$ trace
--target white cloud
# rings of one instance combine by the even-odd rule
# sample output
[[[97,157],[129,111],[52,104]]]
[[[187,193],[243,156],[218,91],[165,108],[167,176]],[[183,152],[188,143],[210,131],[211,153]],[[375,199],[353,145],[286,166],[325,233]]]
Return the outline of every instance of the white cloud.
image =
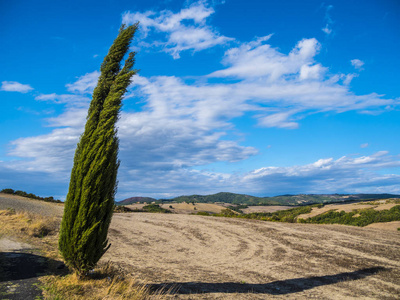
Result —
[[[308,79],[314,80],[318,80],[322,78],[327,69],[328,68],[321,67],[323,66],[321,64],[309,65],[304,64],[306,65],[302,65],[300,69],[300,77],[299,75],[300,80],[310,80]]]
[[[314,57],[320,49],[320,45],[316,39],[304,39],[298,42],[292,51],[287,55],[281,53],[270,45],[264,43],[271,38],[271,34],[251,42],[243,44],[236,48],[232,48],[225,52],[223,63],[231,66],[226,69],[215,71],[208,76],[213,77],[236,77],[246,79],[252,78],[267,77],[270,81],[274,81],[285,76],[298,73],[302,67],[312,69],[311,73],[314,73],[314,78],[316,73],[323,73],[323,68],[319,65],[312,66],[314,62]],[[306,71],[303,71],[303,78],[305,75]]]
[[[8,155],[26,159],[20,160],[9,163],[15,170],[19,171],[38,172],[42,172],[54,174],[62,174],[67,175],[72,167],[72,160],[77,141],[81,133],[80,129],[69,127],[65,128],[55,129],[51,133],[34,137],[20,138],[10,143],[12,148]]]
[[[100,76],[100,72],[98,71],[93,71],[95,72],[88,73],[80,77],[79,78],[76,82],[70,84],[66,84],[66,86],[69,92],[83,94],[91,94],[96,86],[97,85],[98,77]]]
[[[30,85],[26,84],[22,84],[14,81],[3,81],[0,90],[3,91],[15,92],[26,93],[32,91],[33,89]]]
[[[180,12],[176,13],[166,10],[159,12],[147,11],[143,13],[138,12],[134,13],[128,12],[123,15],[122,22],[126,24],[133,24],[139,21],[144,40],[150,33],[162,33],[166,35],[166,40],[150,43],[143,41],[142,46],[150,46],[161,47],[163,51],[172,55],[174,59],[178,59],[182,51],[188,50],[199,51],[213,47],[217,45],[223,45],[234,39],[219,34],[216,30],[206,24],[206,20],[210,15],[214,13],[214,8],[206,6],[205,1],[200,1],[194,3],[187,8],[182,9]]]
[[[369,145],[369,143],[364,143],[359,146],[362,148],[367,148]]]
[[[363,70],[364,62],[358,59],[355,59],[351,60],[352,67],[353,65],[355,69],[359,70]]]
[[[392,174],[386,174],[382,175],[380,171],[390,168],[396,168],[400,167],[400,160],[399,156],[390,156],[387,152],[381,151],[370,156],[356,157],[345,156],[335,160],[333,158],[321,159],[308,165],[287,167],[266,167],[255,170],[245,175],[242,179],[241,184],[249,189],[253,189],[254,193],[269,194],[283,193],[305,193],[333,193],[337,192],[358,193],[366,192],[373,193],[389,192],[396,193],[400,192],[398,185],[400,179],[400,175]]]
[[[289,129],[295,129],[299,127],[299,125],[297,122],[289,121],[291,116],[296,112],[281,112],[279,113],[272,114],[265,116],[259,117],[259,122],[258,124],[265,127],[273,127]]]

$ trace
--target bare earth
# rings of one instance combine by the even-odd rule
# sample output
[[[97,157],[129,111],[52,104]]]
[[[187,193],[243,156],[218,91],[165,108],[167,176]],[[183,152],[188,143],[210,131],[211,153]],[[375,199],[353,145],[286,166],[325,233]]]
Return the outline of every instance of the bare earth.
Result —
[[[391,222],[374,223],[366,226],[368,228],[374,228],[386,230],[398,231],[398,228],[400,228],[400,221],[393,221]]]
[[[102,260],[116,262],[156,289],[164,285],[167,289],[172,286],[177,290],[177,294],[166,297],[182,299],[358,299],[400,299],[400,231],[389,231],[376,228],[364,228],[336,225],[295,224],[177,214],[122,213],[114,215],[109,233],[109,238],[112,245]],[[35,200],[20,201],[8,201],[7,205],[16,209],[31,210],[33,202],[39,211],[61,216],[60,206]],[[0,207],[5,203],[4,198],[0,197]]]
[[[327,299],[398,299],[400,294],[400,233],[373,229],[334,225],[289,224],[204,216],[136,213],[137,214],[114,214],[110,233],[111,248],[104,258],[118,263],[135,273],[140,279],[155,285],[160,284],[180,288],[177,297],[183,299],[306,299],[310,298]]]

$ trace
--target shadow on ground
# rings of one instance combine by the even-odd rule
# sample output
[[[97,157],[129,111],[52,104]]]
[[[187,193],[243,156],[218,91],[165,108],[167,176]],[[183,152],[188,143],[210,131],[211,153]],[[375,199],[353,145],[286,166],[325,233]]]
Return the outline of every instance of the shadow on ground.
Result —
[[[42,295],[41,290],[37,286],[41,284],[38,279],[40,276],[61,274],[69,271],[64,268],[58,271],[57,266],[62,266],[62,262],[54,260],[38,255],[25,252],[28,250],[24,248],[24,252],[15,251],[13,252],[0,252],[0,299],[26,299],[24,300],[36,299]]]
[[[370,276],[388,269],[381,267],[373,267],[359,270],[352,272],[348,272],[332,275],[298,278],[259,284],[236,283],[232,282],[216,283],[194,282],[186,282],[182,283],[176,282],[148,285],[153,290],[161,290],[169,292],[173,294],[186,294],[209,293],[258,293],[276,295],[282,295],[300,292],[317,287],[333,284],[340,282],[356,280]]]
[[[18,280],[33,278],[45,275],[50,275],[55,273],[49,269],[50,265],[62,264],[62,262],[57,261],[41,256],[29,253],[15,251],[17,252],[0,252],[0,282]]]

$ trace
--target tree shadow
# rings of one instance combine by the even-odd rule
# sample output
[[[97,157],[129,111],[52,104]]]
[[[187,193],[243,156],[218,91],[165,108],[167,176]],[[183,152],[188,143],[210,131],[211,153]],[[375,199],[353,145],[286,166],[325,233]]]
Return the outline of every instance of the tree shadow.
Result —
[[[186,294],[209,293],[257,293],[275,295],[282,295],[300,292],[317,287],[333,284],[340,282],[356,280],[371,276],[381,271],[389,270],[387,268],[381,267],[373,267],[359,270],[352,272],[346,272],[333,275],[320,276],[297,278],[258,284],[252,284],[231,282],[217,283],[195,282],[175,282],[149,285],[150,289],[155,291],[162,290],[172,294]]]
[[[46,275],[53,275],[68,272],[67,270],[57,270],[57,266],[61,266],[63,264],[62,262],[47,258],[43,256],[33,254],[24,252],[0,252],[0,282],[28,279]]]

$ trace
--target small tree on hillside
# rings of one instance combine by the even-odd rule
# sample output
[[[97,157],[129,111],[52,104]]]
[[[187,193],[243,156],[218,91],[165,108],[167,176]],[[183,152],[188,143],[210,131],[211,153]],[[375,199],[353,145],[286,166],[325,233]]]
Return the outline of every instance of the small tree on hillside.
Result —
[[[137,72],[133,69],[135,53],[130,53],[122,70],[120,62],[127,53],[138,24],[127,27],[122,26],[117,37],[110,49],[101,66],[101,72],[97,86],[94,90],[88,113],[85,129],[76,148],[73,167],[71,173],[69,189],[65,203],[64,213],[61,225],[59,243],[59,249],[67,265],[76,271],[79,277],[85,276],[95,265],[110,246],[107,239],[107,234],[113,212],[117,173],[119,167],[117,130],[115,126],[120,110],[122,97],[131,81],[131,77]]]

